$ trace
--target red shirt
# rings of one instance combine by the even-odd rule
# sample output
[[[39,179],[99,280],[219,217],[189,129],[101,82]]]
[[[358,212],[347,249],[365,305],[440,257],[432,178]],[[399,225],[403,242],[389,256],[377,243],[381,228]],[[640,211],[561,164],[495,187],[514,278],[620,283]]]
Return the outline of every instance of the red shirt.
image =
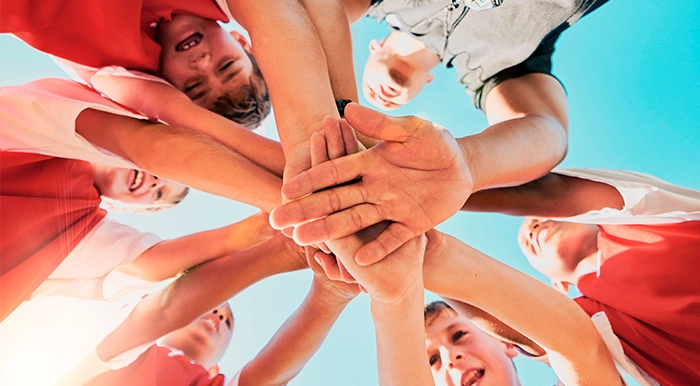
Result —
[[[0,32],[14,34],[35,48],[62,58],[81,64],[98,68],[114,65],[155,74],[158,73],[161,46],[154,41],[155,29],[150,26],[162,20],[171,20],[173,14],[190,14],[213,20],[228,22],[228,18],[213,0],[122,0],[118,1],[98,0],[9,0],[0,2]]]
[[[599,278],[592,274],[585,275],[579,280],[578,287],[583,296],[576,299],[577,303],[590,315],[603,310],[610,320],[613,330],[620,340],[626,355],[662,385],[683,385],[700,384],[700,221],[692,221],[666,225],[602,225],[598,238],[598,246],[604,260]]]
[[[225,378],[221,373],[212,378],[208,371],[201,366],[191,362],[185,357],[181,355],[174,355],[170,349],[161,346],[153,345],[133,362],[124,368],[104,373],[92,379],[86,386],[202,386],[224,386]]]
[[[95,188],[92,166],[87,162],[28,153],[0,152],[0,257],[0,321],[4,320],[22,301],[27,300],[36,289],[65,258],[95,225],[103,219],[107,213],[99,207],[101,201],[99,193]]]

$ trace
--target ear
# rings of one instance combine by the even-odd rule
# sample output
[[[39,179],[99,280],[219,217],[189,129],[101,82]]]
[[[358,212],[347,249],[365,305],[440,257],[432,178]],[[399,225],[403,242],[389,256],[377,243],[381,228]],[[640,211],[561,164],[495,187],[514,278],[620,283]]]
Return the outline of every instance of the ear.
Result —
[[[427,84],[432,82],[434,79],[435,78],[434,75],[430,74],[429,73],[425,83]]]
[[[248,41],[245,36],[244,36],[240,33],[234,30],[232,30],[231,32],[230,30],[230,34],[248,53],[252,52],[252,49]]]
[[[382,49],[382,43],[381,43],[375,39],[372,39],[369,44],[369,49],[370,53],[374,53]]]
[[[513,344],[508,342],[501,342],[504,344],[505,348],[504,352],[508,358],[513,358],[517,356],[518,355],[518,351],[517,350]]]
[[[554,287],[560,292],[564,294],[568,294],[569,288],[569,283],[561,281],[556,281],[552,280],[551,282]]]

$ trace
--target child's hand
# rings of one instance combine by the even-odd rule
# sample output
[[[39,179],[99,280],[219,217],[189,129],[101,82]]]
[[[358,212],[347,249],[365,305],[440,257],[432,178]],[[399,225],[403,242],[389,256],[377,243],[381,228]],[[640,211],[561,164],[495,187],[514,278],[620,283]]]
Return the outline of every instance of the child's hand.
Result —
[[[312,247],[305,247],[305,251],[307,263],[315,275],[314,279],[319,285],[330,293],[335,295],[341,300],[350,300],[357,296],[360,292],[359,284],[342,281],[339,275],[334,275],[335,271],[333,268],[338,266],[332,264],[337,261],[333,255],[327,254]],[[328,274],[329,272],[336,277],[330,277]]]

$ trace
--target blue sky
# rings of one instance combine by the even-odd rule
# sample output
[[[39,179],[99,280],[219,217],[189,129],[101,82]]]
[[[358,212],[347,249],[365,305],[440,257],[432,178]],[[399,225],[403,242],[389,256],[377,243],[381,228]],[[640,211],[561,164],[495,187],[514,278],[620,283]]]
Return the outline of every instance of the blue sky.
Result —
[[[569,96],[570,116],[569,152],[561,166],[635,170],[654,175],[676,184],[700,190],[700,90],[700,72],[697,64],[700,60],[700,6],[695,2],[627,2],[613,0],[575,25],[560,38],[554,58],[554,72],[565,84]],[[63,351],[63,340],[78,323],[77,316],[65,312],[68,306],[89,310],[90,317],[80,314],[80,325],[94,326],[110,316],[97,305],[62,298],[24,306],[0,328],[0,385],[8,382],[8,372],[21,372],[31,380],[32,360],[40,367],[56,372],[72,353]],[[243,292],[231,301],[236,319],[236,330],[230,347],[221,364],[222,370],[231,376],[256,354],[303,299],[310,283],[310,272],[301,272],[268,279]],[[292,385],[377,385],[374,334],[366,297],[360,297],[351,304],[336,325],[324,345]],[[193,193],[175,209],[161,213],[144,215],[117,214],[113,217],[138,229],[169,238],[229,224],[255,212],[254,208],[198,192]],[[487,125],[483,115],[472,107],[453,71],[438,67],[434,72],[436,78],[412,104],[395,111],[395,115],[417,115],[437,122],[459,137],[479,132]],[[541,279],[527,264],[517,248],[515,235],[520,219],[494,214],[459,213],[439,227],[485,253]],[[0,85],[20,84],[42,77],[66,77],[46,56],[7,36],[0,36]],[[370,38],[379,39],[388,33],[386,26],[365,18],[353,26],[356,73],[361,74]],[[519,358],[516,362],[524,385],[554,384],[554,375],[545,367]],[[36,358],[37,351],[49,352],[44,356],[60,364],[51,365]],[[267,134],[273,136],[274,122],[265,124]]]

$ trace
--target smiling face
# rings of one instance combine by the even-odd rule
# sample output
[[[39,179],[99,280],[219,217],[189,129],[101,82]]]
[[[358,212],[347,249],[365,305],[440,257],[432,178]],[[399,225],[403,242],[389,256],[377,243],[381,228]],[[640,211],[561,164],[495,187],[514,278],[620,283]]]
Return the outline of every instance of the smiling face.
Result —
[[[175,205],[187,194],[188,188],[183,185],[174,182],[161,179],[149,173],[134,169],[117,168],[93,164],[94,183],[101,196],[126,204],[135,204],[153,207]]]
[[[160,71],[163,77],[178,89],[184,92],[195,104],[212,110],[218,98],[224,94],[236,95],[241,87],[250,83],[249,79],[253,73],[253,65],[248,54],[250,48],[244,37],[235,31],[228,33],[215,21],[192,15],[175,15],[171,21],[162,23],[158,29],[157,40],[162,46]]]
[[[180,350],[191,360],[199,364],[208,369],[216,365],[224,353],[229,343],[233,332],[234,322],[231,310],[228,304],[224,304],[208,312],[187,326],[170,333],[163,338],[163,344],[175,349]]]
[[[476,327],[465,318],[450,308],[445,308],[426,320],[426,346],[434,381],[437,386],[500,386],[519,385],[516,371],[511,359],[517,355],[515,348],[511,345],[498,340],[490,336]]]
[[[425,52],[412,53],[405,55],[398,54],[385,43],[372,40],[369,47],[370,55],[366,63],[363,75],[362,88],[365,98],[376,107],[385,110],[392,110],[408,103],[421,91],[424,85],[432,81],[433,76],[429,74],[430,67],[423,66],[420,59]]]
[[[551,280],[555,282],[565,282],[576,283],[576,269],[583,260],[597,252],[597,235],[599,230],[596,225],[557,221],[549,219],[528,218],[524,221],[518,233],[518,242],[523,252],[532,266]]]

